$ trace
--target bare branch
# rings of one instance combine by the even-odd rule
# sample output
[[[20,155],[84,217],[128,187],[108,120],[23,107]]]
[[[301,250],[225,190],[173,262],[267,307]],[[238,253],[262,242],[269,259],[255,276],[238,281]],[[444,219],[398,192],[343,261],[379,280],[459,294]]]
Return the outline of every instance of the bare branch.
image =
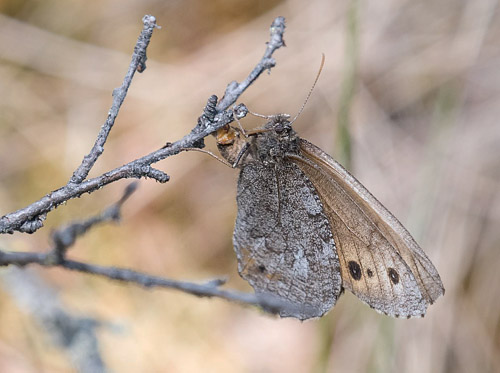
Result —
[[[154,29],[157,28],[155,16],[145,15],[142,20],[144,25],[133,52],[132,59],[129,68],[121,86],[113,91],[113,102],[108,114],[108,116],[99,133],[94,145],[89,154],[86,155],[80,165],[75,171],[70,179],[70,183],[81,183],[88,175],[91,169],[104,150],[104,145],[113,126],[121,106],[126,96],[129,87],[136,71],[142,73],[146,68],[146,50],[149,44]]]
[[[145,68],[145,52],[153,30],[156,26],[154,16],[144,16],[144,28],[137,43],[129,70],[121,88],[115,91],[113,106],[93,148],[76,171],[68,184],[48,194],[37,201],[26,207],[0,217],[0,233],[12,233],[16,231],[27,233],[32,233],[41,228],[47,214],[61,204],[71,199],[79,197],[84,193],[90,193],[108,184],[124,178],[138,178],[147,177],[163,183],[169,181],[169,176],[162,171],[152,168],[151,165],[168,157],[176,154],[187,148],[203,147],[203,139],[225,125],[230,123],[235,119],[232,110],[225,110],[230,106],[235,103],[237,99],[253,82],[264,71],[273,67],[276,63],[271,57],[275,50],[284,45],[283,36],[285,25],[284,17],[277,17],[271,27],[271,37],[263,57],[249,75],[242,83],[232,82],[228,86],[224,97],[214,109],[217,96],[211,96],[203,115],[199,119],[197,124],[189,134],[177,141],[151,153],[92,179],[85,180],[91,168],[103,150],[104,144],[111,129],[121,104],[122,103],[135,70]]]
[[[66,201],[97,190],[110,183],[127,178],[151,178],[161,183],[169,182],[169,175],[151,166],[166,158],[177,154],[186,149],[204,147],[204,138],[238,118],[244,117],[248,111],[244,105],[229,109],[246,89],[266,70],[270,70],[276,63],[272,56],[277,49],[285,45],[283,39],[285,21],[283,17],[276,18],[271,26],[271,36],[263,56],[245,80],[241,83],[233,82],[228,85],[223,98],[218,102],[217,96],[212,95],[192,131],[179,140],[94,178],[87,179],[89,173],[104,150],[104,146],[112,129],[136,71],[143,72],[146,68],[146,51],[154,30],[157,26],[155,17],[146,14],[143,18],[143,28],[135,46],[130,65],[121,86],[113,91],[113,103],[92,148],[76,169],[66,185],[49,193],[34,203],[0,218],[0,233],[11,233],[16,232],[33,233],[42,227],[48,213]],[[76,240],[98,224],[119,220],[122,206],[136,189],[137,184],[133,183],[128,186],[119,200],[99,214],[82,221],[76,221],[58,229],[52,235],[52,247],[47,252],[10,252],[0,249],[0,267],[37,265],[43,267],[55,267],[102,277],[116,281],[135,284],[144,288],[174,289],[189,294],[201,297],[212,297],[254,306],[274,314],[307,314],[310,307],[293,303],[269,294],[255,294],[223,289],[226,279],[215,279],[199,283],[175,280],[139,272],[131,269],[85,263],[67,258],[68,250]],[[14,281],[17,286],[9,286],[14,296],[23,298],[26,304],[32,308],[32,314],[48,329],[50,333],[72,358],[74,365],[81,371],[105,371],[105,366],[101,358],[95,330],[99,323],[92,319],[75,317],[65,311],[55,297],[51,297],[34,284],[29,285],[30,275],[23,272],[23,279],[27,280],[27,291],[20,289],[21,281]],[[5,274],[16,273],[15,269]]]
[[[109,221],[114,221],[118,222],[120,219],[120,210],[123,204],[135,191],[138,185],[137,183],[131,183],[126,188],[123,195],[120,200],[108,208],[98,215],[82,222],[74,222],[65,227],[59,229],[53,232],[52,239],[54,246],[52,251],[53,255],[53,260],[57,263],[63,260],[66,252],[69,247],[72,246],[78,237],[83,235],[92,227],[98,224]]]
[[[96,265],[67,259],[66,255],[69,247],[74,244],[77,238],[86,233],[91,227],[105,222],[118,220],[120,216],[120,210],[123,204],[136,189],[136,184],[132,183],[126,189],[120,200],[99,214],[81,222],[74,222],[57,230],[52,236],[53,246],[50,251],[43,253],[21,252],[8,252],[0,250],[0,267],[12,265],[23,267],[28,265],[35,264],[45,267],[57,267],[99,276],[118,281],[136,284],[146,288],[156,287],[174,289],[190,294],[202,297],[216,297],[245,304],[257,306],[271,313],[278,313],[286,310],[291,311],[303,306],[296,305],[271,295],[245,293],[221,289],[219,287],[225,283],[225,279],[217,279],[198,284],[189,282],[173,280],[141,273],[130,269]]]
[[[66,269],[99,276],[118,281],[135,284],[145,288],[160,288],[175,289],[190,294],[201,297],[212,297],[219,298],[239,303],[258,307],[269,313],[278,314],[283,311],[287,311],[287,313],[301,309],[306,306],[294,304],[274,296],[267,294],[263,294],[247,293],[230,290],[221,289],[220,286],[226,281],[222,279],[210,280],[203,283],[196,283],[174,280],[156,276],[150,275],[129,269],[109,266],[103,266],[71,260],[63,259],[56,264],[52,259],[52,253],[6,252],[0,250],[0,266],[16,265],[21,266],[25,266],[31,264],[36,264],[46,267],[61,267]]]
[[[283,37],[285,29],[285,17],[277,17],[273,22],[270,29],[270,40],[267,44],[266,50],[261,60],[243,82],[239,83],[235,81],[231,82],[227,87],[224,96],[216,107],[220,111],[225,110],[235,103],[239,96],[266,70],[269,70],[277,64],[272,56],[276,50],[285,45]]]

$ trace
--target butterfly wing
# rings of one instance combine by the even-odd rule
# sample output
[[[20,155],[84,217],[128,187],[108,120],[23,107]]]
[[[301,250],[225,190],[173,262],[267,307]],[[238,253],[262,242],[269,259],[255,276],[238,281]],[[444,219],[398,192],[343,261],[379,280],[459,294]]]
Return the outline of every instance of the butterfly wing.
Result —
[[[234,247],[237,255],[239,274],[249,282],[256,292],[273,294],[294,304],[307,306],[302,310],[282,312],[281,316],[290,316],[302,319],[321,316],[333,306],[341,292],[341,280],[339,262],[329,222],[314,188],[299,168],[287,160],[274,166],[267,166],[262,163],[249,163],[243,166],[239,177],[237,196],[238,211],[233,238]]]
[[[319,148],[300,138],[301,156],[296,156],[291,158],[309,178],[320,196],[331,225],[339,257],[343,286],[348,289],[373,308],[388,315],[399,317],[408,317],[423,316],[428,306],[445,292],[437,270],[409,233],[393,215],[351,175],[338,163]]]

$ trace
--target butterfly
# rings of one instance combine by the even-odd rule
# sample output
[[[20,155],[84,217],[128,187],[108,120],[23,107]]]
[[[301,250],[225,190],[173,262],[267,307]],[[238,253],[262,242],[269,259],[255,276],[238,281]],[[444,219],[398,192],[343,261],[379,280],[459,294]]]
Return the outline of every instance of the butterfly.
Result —
[[[403,225],[353,176],[340,164],[318,147],[298,136],[291,126],[303,110],[319,78],[325,59],[324,54],[314,83],[297,115],[291,120],[288,114],[260,116],[269,119],[263,127],[248,131],[244,130],[234,110],[238,127],[226,125],[215,133],[218,149],[226,164],[240,169],[237,191],[237,215],[233,236],[233,243],[237,258],[239,274],[259,293],[270,294],[298,306],[280,311],[282,317],[294,317],[302,320],[322,316],[334,306],[346,288],[375,310],[393,317],[423,317],[429,305],[433,304],[445,291],[439,275],[433,264]]]
[[[340,296],[346,288],[375,310],[394,317],[423,317],[428,306],[444,293],[444,287],[436,268],[403,225],[353,176],[340,164],[318,147],[299,137],[291,125],[302,110],[292,121],[286,113],[267,117],[269,121],[263,127],[248,131],[227,125],[216,133],[217,149],[228,163],[240,169],[237,192],[238,211],[233,236],[233,244],[237,256],[239,273],[259,293],[270,294],[302,307],[280,311],[282,317],[294,317],[302,320],[323,315],[335,305]]]

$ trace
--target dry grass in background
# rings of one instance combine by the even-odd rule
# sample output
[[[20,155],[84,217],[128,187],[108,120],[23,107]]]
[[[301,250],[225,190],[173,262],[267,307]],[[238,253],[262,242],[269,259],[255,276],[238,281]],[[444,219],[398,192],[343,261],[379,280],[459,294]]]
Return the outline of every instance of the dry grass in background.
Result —
[[[201,299],[171,291],[148,291],[57,269],[36,271],[56,289],[70,310],[112,323],[99,331],[103,355],[112,371],[236,372],[296,372],[313,371],[500,372],[500,68],[500,21],[495,0],[394,1],[353,3],[345,1],[160,1],[104,0],[99,2],[54,0],[45,2],[5,0],[0,3],[0,215],[26,205],[65,183],[91,146],[110,106],[112,89],[120,84],[145,14],[154,14],[163,29],[155,32],[148,53],[148,70],[135,78],[104,152],[92,174],[108,170],[179,138],[192,128],[210,94],[222,95],[228,81],[243,79],[262,54],[271,21],[279,14],[287,18],[286,48],[276,51],[277,68],[259,79],[240,99],[258,113],[297,112],[315,76],[322,52],[326,54],[326,65],[318,86],[295,128],[303,136],[337,157],[346,140],[338,136],[338,120],[345,118],[338,104],[351,105],[349,121],[352,171],[410,230],[440,272],[447,293],[419,320],[394,320],[376,313],[347,293],[324,319],[307,322],[273,318],[254,310],[219,300]],[[125,206],[122,225],[101,227],[81,239],[69,255],[89,262],[130,267],[160,276],[199,280],[228,274],[230,288],[250,290],[237,274],[231,239],[235,215],[236,172],[201,154],[181,154],[159,164],[173,179],[165,185],[142,180],[140,189]],[[22,312],[5,287],[0,292],[0,370],[9,372],[70,371],[67,357],[55,346],[28,314]],[[45,228],[33,235],[1,236],[0,245],[8,250],[45,250],[51,228],[69,220],[88,216],[118,198],[125,183],[117,183],[59,208],[48,216]],[[260,122],[249,117],[244,123],[249,129]],[[352,6],[358,7],[353,29]],[[355,75],[348,67],[356,64]]]

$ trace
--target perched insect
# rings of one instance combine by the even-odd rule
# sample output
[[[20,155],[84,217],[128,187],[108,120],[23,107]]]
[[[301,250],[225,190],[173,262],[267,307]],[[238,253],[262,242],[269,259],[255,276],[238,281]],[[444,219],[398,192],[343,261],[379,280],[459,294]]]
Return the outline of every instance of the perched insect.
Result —
[[[419,317],[424,315],[428,306],[444,293],[444,288],[437,270],[423,251],[401,223],[359,182],[335,160],[315,145],[299,137],[292,128],[292,124],[304,108],[305,103],[293,121],[288,115],[280,114],[269,117],[264,127],[249,131],[227,125],[216,133],[217,144],[222,157],[233,166],[241,169],[238,182],[237,199],[238,210],[233,239],[240,275],[251,284],[257,293],[270,293],[293,303],[306,306],[303,310],[284,311],[280,315],[305,319],[322,316],[333,307],[345,287],[375,310],[394,317]]]

